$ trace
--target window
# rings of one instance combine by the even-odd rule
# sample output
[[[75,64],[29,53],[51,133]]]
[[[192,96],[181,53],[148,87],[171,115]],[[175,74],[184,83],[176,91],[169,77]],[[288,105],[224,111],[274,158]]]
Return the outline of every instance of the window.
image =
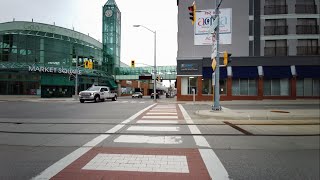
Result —
[[[289,90],[290,90],[290,86],[289,79],[265,79],[264,82],[264,96],[288,96],[290,95]]]
[[[317,39],[305,39],[301,40],[298,40],[297,53],[297,55],[318,55],[320,54],[320,50],[318,49],[320,49],[318,44],[319,44]]]
[[[319,34],[319,26],[317,26],[317,19],[297,19],[296,33],[299,34]]]
[[[202,94],[205,95],[212,95],[213,91],[212,80],[211,78],[206,78],[202,79]],[[220,91],[220,95],[226,95],[227,93],[227,80],[225,79],[220,79],[220,85],[219,83]]]
[[[264,9],[264,13],[265,15],[274,14],[287,14],[287,9],[286,0],[266,0],[265,3]]]
[[[288,34],[287,25],[286,19],[270,19],[272,20],[267,20],[265,21],[264,34],[267,35],[283,35]]]
[[[296,88],[297,96],[320,96],[320,79],[305,78],[303,79],[297,79]]]
[[[317,10],[317,8],[315,4],[315,1],[313,0],[296,0],[295,11],[298,14],[316,14]]]
[[[189,95],[193,94],[192,89],[195,89],[195,94],[197,94],[197,85],[198,81],[196,80],[199,78],[195,77],[182,77],[181,80],[181,94],[184,95]]]
[[[287,56],[287,40],[268,40],[266,41],[265,42],[265,48],[264,55],[267,56]]]
[[[256,96],[257,94],[257,83],[255,79],[233,79],[232,82],[232,95],[235,96]]]

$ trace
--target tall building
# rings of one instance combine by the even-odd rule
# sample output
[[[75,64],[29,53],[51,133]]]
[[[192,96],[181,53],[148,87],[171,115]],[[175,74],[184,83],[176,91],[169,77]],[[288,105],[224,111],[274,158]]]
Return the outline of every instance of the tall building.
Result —
[[[111,74],[115,74],[115,67],[120,67],[120,59],[121,37],[121,13],[115,1],[116,0],[108,0],[106,4],[103,7],[103,23],[102,27],[103,27],[102,31],[103,35],[103,61],[106,65],[107,69],[105,70],[111,73]]]
[[[229,0],[223,0],[220,9],[220,38],[221,42],[219,52],[226,51],[232,54],[232,60],[227,67],[220,67],[220,100],[246,99],[285,99],[308,98],[319,98],[320,62],[320,37],[319,33],[320,15],[320,2],[315,0],[243,0],[239,1]],[[178,1],[178,38],[177,71],[178,100],[192,100],[192,89],[196,90],[196,100],[212,100],[212,77],[211,56],[212,52],[211,37],[205,30],[212,22],[213,11],[216,5],[214,0],[207,1],[195,0],[197,18],[194,26],[191,22],[188,8],[194,0]],[[222,58],[219,63],[222,64]]]

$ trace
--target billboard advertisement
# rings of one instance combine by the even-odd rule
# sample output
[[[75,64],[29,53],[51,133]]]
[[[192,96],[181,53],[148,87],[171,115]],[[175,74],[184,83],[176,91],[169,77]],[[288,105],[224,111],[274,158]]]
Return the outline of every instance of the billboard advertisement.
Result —
[[[194,45],[212,45],[213,41],[211,32],[211,26],[213,23],[215,14],[215,10],[214,9],[210,9],[208,10],[202,10],[196,11],[196,19],[197,17],[194,27]],[[231,44],[232,22],[232,9],[230,8],[222,8],[223,9],[220,9],[219,31],[220,29],[219,38],[219,44]]]

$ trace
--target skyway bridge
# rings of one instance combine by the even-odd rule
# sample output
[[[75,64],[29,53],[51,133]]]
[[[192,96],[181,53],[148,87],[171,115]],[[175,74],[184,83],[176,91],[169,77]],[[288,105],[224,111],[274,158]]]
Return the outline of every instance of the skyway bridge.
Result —
[[[116,67],[115,78],[117,80],[133,80],[146,79],[150,77],[150,75],[153,80],[154,68],[152,67],[137,67],[133,68],[129,67],[118,67],[117,69]],[[157,66],[157,76],[164,80],[176,80],[177,72],[177,67],[175,66]]]

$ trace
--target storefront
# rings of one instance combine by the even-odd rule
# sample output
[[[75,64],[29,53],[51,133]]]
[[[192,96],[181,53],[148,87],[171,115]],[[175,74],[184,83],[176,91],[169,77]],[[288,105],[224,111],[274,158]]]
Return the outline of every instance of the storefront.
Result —
[[[284,57],[280,60],[276,58],[260,57],[234,57],[228,67],[220,67],[220,100],[251,100],[274,99],[320,98],[320,66],[316,57],[312,58],[297,57],[287,61]],[[211,67],[211,61],[208,57],[203,59],[187,60],[178,60],[177,67],[177,100],[193,100],[193,94],[192,89],[194,89],[196,95],[195,97],[197,101],[208,101],[213,99],[212,76],[213,71]],[[300,60],[304,58],[304,62]]]

